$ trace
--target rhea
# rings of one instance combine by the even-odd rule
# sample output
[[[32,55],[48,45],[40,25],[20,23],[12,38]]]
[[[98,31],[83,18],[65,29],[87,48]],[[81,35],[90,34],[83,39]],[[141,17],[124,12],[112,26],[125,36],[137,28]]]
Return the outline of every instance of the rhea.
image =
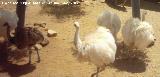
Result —
[[[94,64],[97,68],[97,72],[94,74],[92,74],[93,76],[96,75],[96,77],[98,77],[98,73],[104,70],[106,66],[107,65],[114,62],[115,60],[115,56],[117,48],[116,45],[115,40],[112,34],[109,29],[107,29],[104,27],[98,27],[96,31],[88,35],[84,38],[84,41],[81,41],[80,37],[79,33],[80,35],[80,26],[78,22],[74,22],[74,25],[76,29],[74,39],[74,44],[77,50],[77,54],[76,55],[78,60],[84,62],[90,62]]]
[[[35,45],[40,43],[44,41],[45,39],[42,33],[42,32],[35,28],[29,27],[22,27],[24,28],[20,28],[22,29],[21,32],[23,35],[14,34],[16,35],[14,37],[10,37],[9,41],[14,44],[20,49],[27,49],[28,52],[29,50],[29,60],[28,64],[31,64],[31,56],[32,52],[31,48],[34,47],[37,53],[38,58],[38,62],[40,62],[40,57],[39,53],[38,48],[35,47]]]

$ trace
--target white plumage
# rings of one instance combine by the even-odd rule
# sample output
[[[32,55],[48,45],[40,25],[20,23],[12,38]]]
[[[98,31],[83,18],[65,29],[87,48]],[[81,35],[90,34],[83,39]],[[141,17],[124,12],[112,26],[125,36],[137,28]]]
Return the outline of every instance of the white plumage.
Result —
[[[121,21],[118,15],[109,11],[106,10],[104,11],[98,16],[97,23],[98,25],[103,26],[111,30],[112,33],[116,40],[117,40],[117,35],[121,27]]]
[[[139,49],[142,50],[148,47],[149,47],[153,46],[156,39],[156,37],[154,35],[154,31],[152,27],[152,25],[145,21],[145,18],[143,14],[142,16],[142,20],[144,21],[139,20],[141,19],[136,18],[132,18],[126,21],[126,22],[122,29],[122,35],[124,40],[124,44],[125,44],[130,47],[133,48]]]
[[[74,24],[76,28],[76,30],[74,40],[75,47],[76,47],[78,51],[77,53],[77,57],[79,61],[87,61],[92,63],[97,66],[97,75],[98,77],[98,72],[103,69],[104,69],[107,64],[112,63],[114,62],[115,58],[116,51],[117,49],[114,38],[111,33],[110,30],[103,27],[98,27],[96,31],[90,34],[84,38],[84,41],[81,41],[79,34],[79,28],[80,26],[78,22],[75,22]]]
[[[8,41],[8,37],[7,34],[8,36],[7,31],[8,26],[10,31],[9,32],[13,30],[17,27],[18,18],[16,14],[17,13],[15,13],[5,10],[0,9],[0,37],[4,37],[6,41],[7,39]],[[6,24],[9,26],[4,25]]]

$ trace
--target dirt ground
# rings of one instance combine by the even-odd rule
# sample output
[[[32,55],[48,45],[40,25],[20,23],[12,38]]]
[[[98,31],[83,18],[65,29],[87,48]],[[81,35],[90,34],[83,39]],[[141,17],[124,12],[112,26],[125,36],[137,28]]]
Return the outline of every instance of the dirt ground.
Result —
[[[47,27],[54,30],[58,32],[58,36],[56,37],[52,37],[48,38],[50,42],[48,46],[45,47],[40,50],[41,61],[40,63],[36,63],[36,54],[33,55],[32,61],[32,65],[26,65],[24,64],[28,62],[27,58],[23,63],[12,64],[8,65],[7,66],[3,72],[0,72],[0,77],[90,77],[92,73],[96,72],[96,68],[93,64],[89,63],[79,63],[73,55],[74,48],[73,44],[73,40],[75,29],[73,25],[74,20],[75,21],[79,21],[81,26],[80,31],[82,39],[86,34],[91,32],[95,30],[97,26],[96,21],[98,15],[104,10],[108,10],[117,13],[120,17],[123,25],[128,18],[131,17],[132,13],[131,10],[132,10],[131,6],[127,4],[125,7],[127,9],[121,8],[117,8],[111,7],[106,4],[99,1],[86,0],[86,1],[81,3],[80,7],[66,8],[64,10],[62,6],[61,11],[60,11],[56,9],[51,11],[47,13],[46,14],[45,9],[43,9],[38,5],[27,5],[26,14],[26,24],[32,25],[35,23],[47,23]],[[130,54],[133,55],[138,54],[137,58],[133,58],[130,56],[126,58],[117,59],[113,65],[111,66],[106,67],[106,69],[100,73],[100,77],[160,77],[160,59],[158,58],[160,55],[159,47],[160,43],[160,24],[160,18],[159,20],[160,14],[160,4],[156,3],[158,4],[147,2],[142,2],[141,5],[141,11],[146,10],[148,13],[147,17],[146,15],[146,20],[152,24],[156,34],[157,40],[156,44],[151,48],[148,49],[144,52],[148,52],[145,54],[146,53],[140,51],[134,54]],[[0,8],[11,10],[11,11],[15,11],[15,5],[1,5],[0,3]],[[119,32],[118,38],[122,41],[121,35]],[[6,0],[0,0],[1,1],[8,1]],[[125,55],[119,55],[122,57]],[[127,51],[122,51],[125,52]]]

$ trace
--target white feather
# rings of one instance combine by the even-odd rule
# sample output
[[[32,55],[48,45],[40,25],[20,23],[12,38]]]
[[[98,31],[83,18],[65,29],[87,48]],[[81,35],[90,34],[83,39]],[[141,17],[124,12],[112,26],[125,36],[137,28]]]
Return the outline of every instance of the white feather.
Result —
[[[111,30],[112,33],[116,40],[117,40],[117,35],[121,27],[121,21],[118,15],[114,13],[110,12],[106,10],[104,11],[98,16],[97,23],[98,25],[103,26]]]
[[[155,39],[156,39],[154,35],[154,31],[153,30],[152,25],[145,21],[142,21],[136,18],[132,18],[128,20],[127,20],[125,24],[122,29],[122,34],[124,41],[124,43],[128,46],[132,48],[136,48],[142,50],[146,48],[152,43],[154,43]]]
[[[79,41],[76,40],[74,41],[78,43],[75,43],[79,45],[77,47],[78,51],[78,55],[77,53],[78,60],[83,61],[88,61],[94,64],[98,67],[103,67],[108,64],[114,62],[115,58],[116,50],[117,49],[114,38],[109,29],[107,29],[103,27],[98,27],[96,31],[90,34],[85,37],[84,41],[79,40]],[[79,23],[77,27],[76,25],[76,32],[77,32],[78,29],[79,31]],[[75,35],[75,39],[77,34],[78,36],[79,34],[79,33],[77,33]],[[77,24],[77,23],[78,22],[74,23]]]

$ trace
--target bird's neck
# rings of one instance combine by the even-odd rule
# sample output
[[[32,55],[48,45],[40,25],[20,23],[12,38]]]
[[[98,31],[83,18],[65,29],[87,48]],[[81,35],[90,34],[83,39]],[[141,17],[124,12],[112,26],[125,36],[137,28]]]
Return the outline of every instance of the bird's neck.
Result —
[[[7,38],[8,40],[11,36],[10,35],[11,30],[10,32],[10,26],[7,26]]]
[[[80,46],[82,45],[82,42],[80,38],[79,32],[79,28],[76,28],[76,30],[74,38],[74,42],[75,46],[77,49],[81,47]]]

